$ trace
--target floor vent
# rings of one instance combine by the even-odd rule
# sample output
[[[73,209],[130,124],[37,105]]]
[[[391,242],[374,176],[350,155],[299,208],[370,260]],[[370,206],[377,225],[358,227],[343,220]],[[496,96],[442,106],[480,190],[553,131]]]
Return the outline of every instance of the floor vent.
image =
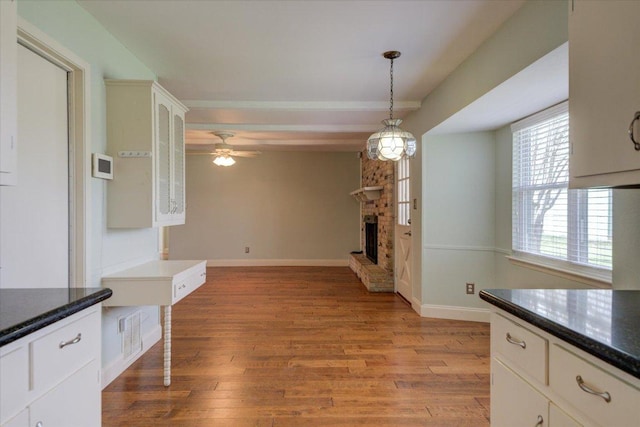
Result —
[[[119,328],[122,340],[122,348],[123,358],[127,360],[139,353],[142,348],[140,329],[140,312],[138,311],[120,319],[119,324]]]

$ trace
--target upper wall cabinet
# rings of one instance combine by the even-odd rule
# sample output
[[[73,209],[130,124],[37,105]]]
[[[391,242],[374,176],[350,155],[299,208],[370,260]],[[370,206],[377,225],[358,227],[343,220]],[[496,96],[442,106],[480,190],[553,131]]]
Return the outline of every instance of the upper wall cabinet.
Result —
[[[113,179],[108,184],[107,217],[108,228],[144,228],[185,224],[185,201],[184,156],[185,132],[184,119],[187,108],[155,81],[106,80],[107,94],[107,153],[114,158]]]
[[[571,0],[569,4],[569,100],[571,149],[570,166],[570,186],[576,188],[602,186],[610,187],[640,184],[640,22],[640,1],[589,1]],[[639,144],[634,146],[632,136]]]
[[[1,0],[0,5],[0,185],[15,185],[17,181],[17,60],[17,9],[15,0]]]

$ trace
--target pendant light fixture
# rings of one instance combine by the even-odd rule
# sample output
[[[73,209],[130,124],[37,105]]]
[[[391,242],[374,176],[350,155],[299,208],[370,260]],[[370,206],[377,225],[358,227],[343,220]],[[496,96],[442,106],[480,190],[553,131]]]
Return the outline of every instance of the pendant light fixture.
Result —
[[[390,99],[389,118],[382,121],[384,128],[369,137],[367,143],[367,154],[369,159],[387,161],[400,161],[404,156],[413,157],[416,151],[416,141],[414,136],[409,132],[402,130],[399,126],[403,120],[393,118],[393,65],[394,59],[400,58],[401,53],[397,51],[388,51],[383,53],[383,57],[390,60]]]

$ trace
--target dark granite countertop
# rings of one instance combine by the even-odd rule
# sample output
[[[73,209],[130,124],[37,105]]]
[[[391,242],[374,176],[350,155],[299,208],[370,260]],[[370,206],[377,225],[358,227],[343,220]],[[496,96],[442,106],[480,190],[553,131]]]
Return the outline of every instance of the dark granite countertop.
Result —
[[[112,295],[112,291],[107,288],[42,288],[26,289],[9,288],[0,290],[0,347],[36,331],[106,299]]]
[[[640,379],[640,291],[591,290],[529,289],[487,289],[480,292],[480,298],[517,317],[630,374]]]

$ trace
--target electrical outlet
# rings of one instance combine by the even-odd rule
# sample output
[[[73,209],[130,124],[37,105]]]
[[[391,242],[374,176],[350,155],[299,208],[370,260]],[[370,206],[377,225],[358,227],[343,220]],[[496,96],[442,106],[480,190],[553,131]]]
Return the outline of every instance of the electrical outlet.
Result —
[[[246,254],[250,253],[250,247],[246,246],[248,247],[245,247],[245,252]]]
[[[467,282],[466,285],[466,294],[474,294],[475,292],[475,284],[471,282]]]

